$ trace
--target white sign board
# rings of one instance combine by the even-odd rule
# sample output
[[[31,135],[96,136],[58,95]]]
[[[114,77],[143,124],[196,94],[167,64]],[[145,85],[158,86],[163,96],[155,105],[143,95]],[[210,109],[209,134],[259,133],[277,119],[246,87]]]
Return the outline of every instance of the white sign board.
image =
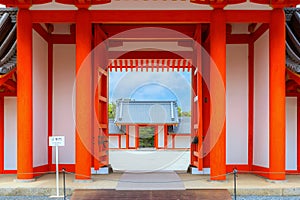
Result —
[[[65,136],[50,136],[49,139],[49,146],[65,146]]]

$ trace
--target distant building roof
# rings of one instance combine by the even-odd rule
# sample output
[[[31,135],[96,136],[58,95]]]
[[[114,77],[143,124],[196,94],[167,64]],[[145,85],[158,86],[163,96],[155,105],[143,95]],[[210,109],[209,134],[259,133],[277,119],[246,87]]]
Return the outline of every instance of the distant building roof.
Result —
[[[126,129],[124,126],[124,128],[120,126],[120,127],[115,124],[113,119],[109,119],[109,134],[124,134],[126,133]]]
[[[177,126],[173,126],[173,130],[170,130],[169,133],[172,134],[190,134],[191,132],[191,117],[180,117],[179,120],[179,124]]]
[[[137,101],[125,99],[121,99],[116,102],[116,110],[115,123],[118,124],[174,124],[179,124],[177,105],[176,101]]]

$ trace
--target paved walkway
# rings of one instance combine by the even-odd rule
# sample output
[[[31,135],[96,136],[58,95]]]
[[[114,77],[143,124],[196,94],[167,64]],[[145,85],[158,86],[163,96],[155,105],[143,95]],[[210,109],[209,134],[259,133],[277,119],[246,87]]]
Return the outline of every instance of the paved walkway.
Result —
[[[182,181],[179,176],[175,172],[171,171],[167,171],[163,172],[143,173],[128,172],[125,172],[120,178],[120,179],[116,188],[116,190],[185,190],[185,187]]]
[[[300,175],[287,175],[287,181],[279,183],[270,183],[263,178],[255,175],[243,174],[239,174],[237,182],[237,195],[257,195],[294,196],[300,196]],[[11,196],[25,195],[48,196],[54,195],[56,193],[55,184],[55,174],[50,174],[39,177],[36,182],[24,183],[14,182],[16,175],[0,175],[0,196],[10,195]],[[82,183],[74,182],[74,174],[66,174],[66,180],[67,194],[70,195],[74,189],[116,189],[123,173],[114,173],[107,175],[92,175],[93,182],[87,183]],[[185,189],[228,189],[231,194],[233,193],[233,176],[228,174],[226,182],[211,182],[208,175],[193,175],[181,172],[183,173],[177,173],[184,185]],[[60,180],[60,188],[62,186],[62,182]],[[61,189],[60,194],[62,194],[62,188]]]
[[[117,170],[143,170],[149,173],[165,170],[176,170],[180,182],[183,183],[185,189],[227,189],[233,194],[233,175],[228,175],[226,182],[213,182],[209,181],[209,175],[192,175],[185,172],[189,162],[189,151],[110,151],[110,161],[115,171],[114,173],[107,175],[92,175],[93,182],[79,183],[74,181],[74,174],[66,174],[66,189],[68,196],[76,189],[116,189],[118,185],[122,180],[123,172]],[[245,174],[239,174],[237,182],[237,195],[264,195],[287,196],[299,196],[300,200],[300,175],[287,175],[287,181],[278,183],[270,183],[263,178],[255,175]],[[11,196],[32,195],[39,196],[50,196],[56,194],[55,174],[49,174],[38,177],[36,182],[27,183],[13,182],[17,175],[0,175],[0,196],[10,195]],[[60,185],[61,189],[60,194],[62,194],[62,177],[60,180]]]
[[[114,170],[119,170],[124,171],[131,170],[129,171],[136,170],[150,171],[171,170],[181,170],[185,171],[189,165],[190,161],[190,153],[189,149],[183,150],[146,150],[142,149],[140,150],[110,150],[110,163]]]

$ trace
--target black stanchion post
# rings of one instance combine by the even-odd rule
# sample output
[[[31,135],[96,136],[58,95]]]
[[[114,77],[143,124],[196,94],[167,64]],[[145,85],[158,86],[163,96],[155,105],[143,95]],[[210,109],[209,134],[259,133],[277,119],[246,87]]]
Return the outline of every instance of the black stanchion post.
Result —
[[[66,194],[65,181],[65,169],[64,168],[62,169],[63,173],[63,190],[64,196],[64,200],[66,200]]]
[[[238,173],[237,169],[235,169],[233,170],[234,178],[234,200],[236,200],[236,192],[237,180],[236,182],[237,175],[237,171]]]

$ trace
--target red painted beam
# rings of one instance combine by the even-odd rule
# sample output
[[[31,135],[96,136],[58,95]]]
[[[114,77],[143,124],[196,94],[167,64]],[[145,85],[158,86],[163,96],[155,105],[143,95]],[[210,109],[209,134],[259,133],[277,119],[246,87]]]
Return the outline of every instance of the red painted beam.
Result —
[[[53,44],[76,44],[76,41],[75,34],[68,35],[66,34],[53,34],[55,35],[51,35],[51,39]]]
[[[128,52],[122,51],[112,51],[108,52],[108,59],[116,59],[114,58],[123,59],[183,59],[181,58],[187,59],[191,59],[192,57],[192,52],[184,51],[171,52],[167,51],[132,51]]]
[[[139,24],[143,23],[150,24],[160,23],[161,24],[187,24],[210,23],[211,21],[210,16],[212,11],[208,10],[100,10],[90,10],[92,23],[104,23]],[[227,23],[236,23],[240,22],[249,23],[270,23],[270,11],[261,11],[245,10],[241,11],[235,10],[226,10],[225,13]],[[67,11],[35,10],[31,11],[33,23],[75,23],[75,17],[77,11]]]
[[[226,44],[248,44],[250,40],[250,34],[231,34],[227,36],[226,40]]]
[[[49,35],[45,29],[39,24],[35,23],[34,25],[33,23],[33,28],[45,41],[49,42]]]
[[[269,24],[262,24],[255,32],[251,34],[251,39],[254,43],[259,37],[260,39],[260,36],[266,32],[269,28]]]
[[[148,27],[154,28],[158,28],[172,30],[175,32],[183,33],[184,34],[192,38],[194,34],[196,26],[195,24],[149,24],[123,24],[119,25],[113,24],[104,24],[100,26],[104,32],[107,33],[107,37],[111,37],[122,32],[124,32],[130,30],[145,28],[150,28]]]
[[[241,10],[225,10],[226,20],[227,23],[243,23],[241,22],[248,23],[269,23],[270,21],[271,15],[271,11],[265,10],[264,11],[258,10],[245,10],[239,11]]]
[[[78,11],[69,10],[71,11],[54,10],[56,11],[50,10],[33,10],[29,12],[31,12],[32,20],[33,23],[75,23],[76,15],[76,14]]]
[[[92,22],[95,23],[103,22],[104,23],[152,23],[150,24],[157,23],[172,23],[170,24],[181,23],[191,24],[196,23],[210,23],[210,15],[211,11],[207,10],[102,10],[100,11],[92,11]]]

